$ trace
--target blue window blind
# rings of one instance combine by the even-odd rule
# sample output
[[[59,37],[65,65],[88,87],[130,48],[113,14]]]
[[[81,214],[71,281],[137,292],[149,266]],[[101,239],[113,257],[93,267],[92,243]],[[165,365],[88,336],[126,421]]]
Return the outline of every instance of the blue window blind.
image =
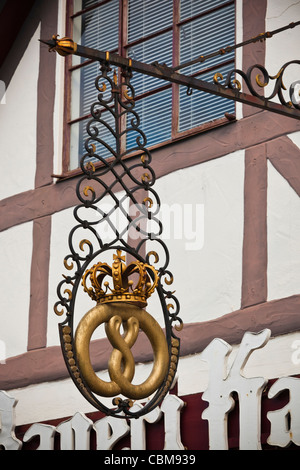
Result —
[[[172,1],[168,0],[129,0],[128,19],[128,43],[164,29],[168,26],[172,26],[173,16],[173,8]]]
[[[226,0],[180,0],[179,12],[173,12],[173,0],[128,0],[126,10],[119,12],[120,0],[101,1],[97,0],[75,0],[77,7],[76,23],[81,35],[80,43],[88,47],[120,53],[125,50],[127,57],[146,63],[160,62],[172,67],[174,58],[174,51],[178,51],[177,63],[181,64],[235,43],[235,2]],[[135,89],[135,108],[141,119],[141,128],[147,136],[147,145],[151,146],[168,141],[186,131],[224,116],[225,112],[234,113],[235,106],[233,101],[194,90],[191,96],[186,94],[186,87],[179,87],[179,94],[173,94],[172,85],[153,77],[134,73],[132,79],[132,84]],[[99,65],[82,60],[79,69],[71,73],[78,76],[74,83],[73,98],[72,102],[71,139],[72,165],[75,169],[84,151],[84,143],[87,136],[86,130],[91,104],[97,100],[97,91],[94,85],[95,78],[99,73]],[[182,69],[181,74],[194,75],[206,81],[211,81],[216,71],[225,74],[234,68],[234,52],[221,56]],[[109,145],[115,148],[113,140],[104,126],[99,131],[99,137],[107,140]],[[120,37],[122,29],[120,22],[123,14],[127,14],[127,37]],[[129,133],[127,137],[127,149],[136,148],[136,135]],[[112,155],[104,148],[96,149],[106,158]],[[108,111],[102,115],[112,124]],[[174,119],[179,126],[176,130],[172,124]],[[178,100],[176,105],[173,110],[174,100]],[[179,23],[174,22],[179,15]]]
[[[128,56],[136,60],[146,63],[151,63],[155,61],[172,66],[172,58],[173,42],[172,34],[173,12],[172,6],[168,0],[129,0],[128,19],[128,43],[133,45],[129,46],[127,50]],[[137,100],[135,108],[141,119],[141,129],[145,132],[147,139],[147,145],[151,146],[170,139],[171,138],[172,118],[172,89],[167,89],[145,97],[141,100]],[[134,74],[132,81],[137,96],[146,94],[164,85],[159,79],[140,74]],[[134,148],[136,135],[129,132],[127,142],[128,148]],[[142,37],[145,40],[139,42]],[[155,37],[152,37],[155,32]]]
[[[193,16],[195,16],[201,13],[206,13],[213,10],[215,8],[223,5],[228,4],[228,0],[184,0],[180,2],[180,20],[184,20]]]
[[[117,51],[119,38],[119,0],[111,0],[95,8],[87,11],[80,17],[81,25],[81,44],[85,46],[101,50]],[[89,116],[91,104],[97,101],[98,92],[95,87],[95,78],[100,74],[99,63],[93,63],[85,66],[80,69],[80,94],[79,98],[80,102],[80,116]],[[80,121],[77,125],[77,132],[75,131],[78,141],[78,162],[85,151],[84,144],[88,136],[86,126],[89,120],[87,118]],[[97,136],[99,140],[103,140],[115,151],[115,140],[112,135],[108,132],[106,127],[99,123],[95,124],[98,132]],[[93,142],[96,146],[96,153],[101,155],[103,158],[112,157],[111,153],[105,146],[98,142]],[[83,0],[82,7],[83,11],[94,5],[99,4],[99,1],[91,0]],[[104,112],[103,117],[108,123],[114,127],[114,123],[110,112]],[[76,153],[76,144],[74,150]]]
[[[202,55],[206,55],[219,50],[227,46],[235,43],[235,12],[234,3],[228,4],[228,2],[218,0],[200,1],[186,0],[181,3],[181,18],[201,13],[202,15],[180,27],[180,63],[185,63],[194,59]],[[225,112],[234,113],[235,107],[234,102],[226,99],[198,91],[193,91],[191,96],[186,96],[186,90],[181,87],[180,94],[179,131],[186,130],[210,121],[216,119],[223,117]],[[234,51],[224,56],[219,55],[215,57],[208,59],[199,67],[199,63],[185,68],[181,69],[182,74],[191,75],[197,73],[201,68],[204,72],[197,76],[204,81],[212,81],[213,74],[212,69],[221,73],[225,76],[233,68],[234,60]],[[214,7],[223,5],[225,3],[224,7],[217,9]],[[205,72],[208,68],[209,72]]]

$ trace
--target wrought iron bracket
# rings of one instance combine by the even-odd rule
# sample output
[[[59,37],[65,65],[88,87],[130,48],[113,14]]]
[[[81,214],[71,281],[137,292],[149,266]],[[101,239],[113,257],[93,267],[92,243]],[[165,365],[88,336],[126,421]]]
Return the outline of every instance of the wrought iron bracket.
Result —
[[[157,63],[149,64],[134,60],[125,58],[115,54],[86,47],[75,43],[70,38],[63,38],[59,41],[56,35],[50,40],[39,40],[43,43],[48,45],[50,50],[54,50],[62,55],[73,54],[84,58],[102,62],[108,61],[113,66],[129,68],[133,71],[187,87],[187,90],[198,90],[239,102],[262,109],[296,119],[300,120],[300,98],[299,94],[300,86],[300,80],[292,83],[289,88],[289,100],[287,101],[283,96],[282,89],[286,89],[283,83],[283,75],[289,65],[295,64],[300,65],[300,60],[291,61],[283,65],[280,70],[275,76],[269,75],[267,71],[262,65],[256,64],[250,67],[246,73],[238,69],[233,69],[227,76],[224,84],[219,83],[223,77],[219,74],[215,74],[212,82],[207,82],[193,76],[188,76],[177,72],[172,68],[165,65]],[[260,71],[255,77],[256,85],[263,88],[270,83],[270,80],[275,80],[274,88],[269,97],[265,97],[257,92],[252,82],[253,72],[256,70]],[[242,85],[237,76],[241,77],[250,91],[250,94],[241,91]],[[281,104],[271,101],[276,95],[279,99]]]

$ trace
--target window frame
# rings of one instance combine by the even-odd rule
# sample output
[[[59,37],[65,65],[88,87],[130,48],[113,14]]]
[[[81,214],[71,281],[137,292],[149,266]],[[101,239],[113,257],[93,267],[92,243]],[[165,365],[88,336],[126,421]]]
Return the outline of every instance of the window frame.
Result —
[[[179,65],[180,44],[180,27],[193,21],[207,14],[233,4],[235,12],[235,26],[236,24],[236,0],[229,0],[223,4],[182,20],[179,19],[180,10],[179,6],[180,0],[173,0],[172,6],[173,10],[173,21],[172,25],[131,42],[127,42],[127,36],[128,0],[119,0],[119,32],[118,49],[114,49],[109,52],[116,53],[124,57],[127,57],[127,50],[134,45],[144,42],[168,31],[172,30],[173,53],[172,54],[172,66],[175,67]],[[230,123],[233,119],[229,119],[225,116],[199,125],[183,131],[179,131],[179,90],[180,85],[173,83],[162,83],[161,86],[137,96],[136,101],[170,88],[172,89],[172,115],[171,138],[167,140],[148,147],[150,151],[157,149],[186,138]],[[77,122],[89,117],[89,115],[85,116],[81,116],[75,119],[71,120],[71,96],[72,90],[71,82],[72,72],[95,61],[89,59],[78,65],[72,65],[72,55],[65,57],[65,74],[64,79],[65,83],[64,104],[64,130],[62,168],[62,175],[53,175],[62,179],[78,175],[81,171],[78,164],[78,168],[70,169],[70,142],[71,126]],[[73,6],[74,0],[66,0],[66,36],[73,38],[73,19],[108,2],[111,0],[102,0],[89,7],[74,14]],[[220,63],[211,67],[207,67],[198,72],[191,74],[196,77],[205,73],[215,71],[224,65],[231,63],[235,68],[236,55],[231,59],[225,59]],[[125,158],[132,158],[136,152],[127,154]],[[104,165],[99,162],[96,166]]]

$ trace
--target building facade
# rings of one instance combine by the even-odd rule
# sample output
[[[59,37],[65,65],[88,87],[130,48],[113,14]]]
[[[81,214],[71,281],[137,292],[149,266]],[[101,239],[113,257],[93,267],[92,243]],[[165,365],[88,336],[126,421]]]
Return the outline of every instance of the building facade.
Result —
[[[59,318],[52,309],[57,299],[56,289],[64,269],[63,261],[68,252],[68,234],[75,224],[73,210],[77,204],[76,185],[80,177],[79,160],[90,95],[84,91],[94,76],[87,71],[89,66],[51,52],[39,39],[49,39],[57,32],[61,37],[72,34],[92,48],[97,28],[84,14],[95,18],[96,7],[109,9],[104,24],[112,25],[116,16],[118,37],[112,51],[127,54],[133,51],[146,62],[160,61],[164,48],[159,49],[164,34],[171,33],[170,60],[173,67],[207,52],[198,47],[199,21],[212,26],[207,29],[207,48],[211,43],[210,34],[219,30],[212,21],[228,11],[228,23],[220,35],[224,48],[232,39],[237,44],[266,31],[273,31],[300,19],[300,6],[290,0],[241,0],[222,2],[162,2],[166,20],[157,21],[159,32],[146,28],[133,37],[138,20],[130,17],[130,0],[117,2],[23,1],[17,26],[11,35],[16,1],[0,2],[1,34],[6,38],[1,59],[0,77],[1,169],[1,283],[0,383],[2,408],[15,415],[8,434],[14,448],[64,448],[200,450],[211,448],[297,448],[300,444],[300,419],[297,415],[297,390],[300,371],[300,319],[300,255],[299,250],[300,228],[300,120],[232,101],[211,101],[165,82],[157,85],[134,75],[133,81],[138,91],[137,108],[149,132],[149,146],[156,178],[155,189],[161,201],[165,241],[170,252],[170,268],[184,326],[179,333],[181,345],[176,384],[159,409],[146,419],[132,423],[109,421],[83,398],[69,377],[61,352],[58,331]],[[237,69],[247,71],[253,64],[260,64],[274,77],[286,62],[298,60],[300,27],[292,27],[263,41],[257,41],[236,49],[234,55],[206,67],[200,78],[212,80],[216,72]],[[99,372],[106,370],[107,341],[101,331],[94,341],[94,361]],[[287,92],[291,83],[299,80],[299,64],[292,64],[283,79]],[[150,366],[142,345],[137,348],[138,376]],[[147,1],[132,1],[132,11],[138,11],[147,26]],[[223,391],[226,398],[221,415],[214,411],[215,390]],[[193,31],[181,56],[176,48],[183,36]],[[89,305],[83,293],[78,306],[86,311]],[[86,36],[76,28],[76,19],[80,17]],[[219,351],[218,362],[213,362],[213,346]],[[256,396],[249,404],[243,401],[248,393]],[[253,423],[245,411],[247,407],[254,414]],[[133,23],[131,39],[125,26]],[[89,44],[88,31],[89,24],[94,35]],[[187,50],[192,45],[194,53],[189,57]],[[197,74],[203,66],[189,71]],[[244,381],[237,380],[242,369]],[[208,111],[200,116],[200,106]],[[72,427],[77,437],[71,440]],[[267,97],[271,84],[264,89]],[[115,14],[112,3],[119,8]],[[262,377],[264,381],[250,381]]]

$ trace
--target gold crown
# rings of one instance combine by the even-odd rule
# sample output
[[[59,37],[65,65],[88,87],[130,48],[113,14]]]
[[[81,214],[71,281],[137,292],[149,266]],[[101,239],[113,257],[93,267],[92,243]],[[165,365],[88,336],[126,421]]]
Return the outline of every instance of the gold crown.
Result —
[[[86,293],[99,304],[103,303],[124,301],[136,304],[142,307],[147,306],[147,300],[154,291],[157,286],[159,278],[158,273],[151,265],[137,261],[130,263],[127,267],[124,262],[126,257],[122,255],[122,250],[117,250],[117,254],[113,254],[113,263],[111,267],[106,263],[99,262],[85,272],[82,278],[82,284]],[[138,273],[138,280],[135,282],[128,277]],[[106,277],[112,278],[113,284],[111,288],[108,281],[103,282]],[[87,279],[90,278],[91,287],[87,287]],[[153,272],[151,278],[149,272]]]

